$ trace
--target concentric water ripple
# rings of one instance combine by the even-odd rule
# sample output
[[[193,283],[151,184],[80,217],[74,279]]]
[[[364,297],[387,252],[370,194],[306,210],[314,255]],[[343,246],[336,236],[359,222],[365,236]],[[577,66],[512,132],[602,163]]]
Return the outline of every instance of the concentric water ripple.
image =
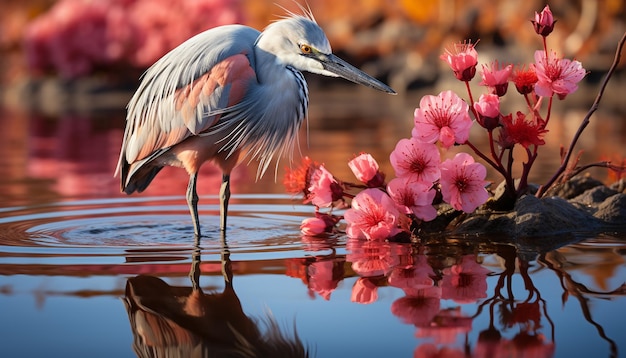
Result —
[[[36,258],[49,264],[59,260],[65,265],[74,262],[88,262],[117,263],[130,260],[143,261],[189,261],[191,251],[195,250],[193,228],[185,200],[181,197],[143,197],[139,198],[90,200],[54,203],[29,207],[16,207],[4,209],[0,221],[0,264],[15,261],[23,264]],[[244,255],[246,260],[282,258],[286,255],[301,256],[303,248],[299,231],[301,219],[312,215],[312,207],[299,204],[298,200],[286,195],[233,195],[229,209],[227,239],[229,251]],[[201,245],[203,254],[219,254],[222,248],[219,226],[219,202],[216,196],[201,197],[199,209],[203,235]]]

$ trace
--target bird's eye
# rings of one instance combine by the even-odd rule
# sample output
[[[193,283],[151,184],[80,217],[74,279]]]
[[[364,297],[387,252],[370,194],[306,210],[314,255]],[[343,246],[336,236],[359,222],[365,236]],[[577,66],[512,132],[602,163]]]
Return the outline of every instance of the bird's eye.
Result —
[[[303,55],[304,54],[309,54],[312,52],[312,48],[309,45],[303,44],[300,45],[300,49]]]

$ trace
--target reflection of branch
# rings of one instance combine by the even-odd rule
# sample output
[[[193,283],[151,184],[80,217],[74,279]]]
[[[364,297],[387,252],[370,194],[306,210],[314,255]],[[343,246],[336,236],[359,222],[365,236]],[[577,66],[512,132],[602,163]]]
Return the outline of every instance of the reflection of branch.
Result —
[[[551,341],[554,342],[555,336],[555,327],[554,323],[548,313],[547,307],[547,303],[541,296],[540,292],[534,285],[528,273],[528,262],[520,258],[520,273],[525,283],[525,287],[529,292],[527,303],[536,294],[536,301],[541,302],[543,308],[543,312],[546,319],[549,323],[551,332]]]
[[[548,254],[543,254],[538,258],[538,262],[540,262],[550,269],[554,271],[558,276],[562,286],[570,294],[577,298],[580,304],[585,319],[596,328],[600,337],[608,342],[610,349],[611,357],[617,357],[618,350],[615,342],[610,338],[606,334],[603,327],[592,318],[588,303],[588,299],[582,293],[588,293],[598,295],[610,295],[616,292],[624,294],[624,284],[614,291],[605,293],[596,291],[589,290],[587,287],[573,280],[570,274],[561,268],[561,263],[553,252],[546,253]]]
[[[548,313],[547,303],[542,297],[540,292],[534,285],[529,273],[529,262],[519,255],[516,247],[508,245],[499,246],[496,253],[504,260],[504,269],[499,275],[498,280],[495,286],[493,296],[480,304],[472,319],[478,317],[487,305],[490,311],[489,324],[489,332],[495,329],[493,321],[494,317],[494,308],[499,305],[503,313],[507,315],[502,317],[504,323],[508,328],[515,324],[527,326],[522,327],[523,331],[532,330],[536,332],[541,326],[541,313],[538,312],[541,308],[544,318],[549,322],[551,342],[555,341],[555,325]],[[519,275],[523,281],[524,287],[528,293],[527,296],[523,302],[515,299],[512,287],[512,283],[516,273],[516,263],[518,263]],[[536,316],[531,308],[537,306]],[[506,288],[507,293],[503,295],[502,290]]]

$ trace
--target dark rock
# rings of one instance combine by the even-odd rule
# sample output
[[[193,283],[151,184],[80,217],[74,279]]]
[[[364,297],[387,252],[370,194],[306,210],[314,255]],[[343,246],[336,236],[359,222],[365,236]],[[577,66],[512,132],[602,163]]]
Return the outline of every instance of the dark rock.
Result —
[[[620,193],[626,194],[626,179],[624,178],[623,178],[618,181],[617,181],[610,185],[610,188]]]
[[[587,175],[582,176],[576,176],[572,178],[563,184],[555,186],[554,188],[549,190],[546,196],[556,196],[567,199],[570,199],[580,195],[586,191],[595,187],[599,186],[603,186],[603,183]]]
[[[593,206],[603,202],[608,198],[618,193],[618,192],[606,186],[602,185],[603,186],[597,186],[590,189],[570,200],[573,202],[576,202],[584,205]]]
[[[512,210],[504,211],[496,211],[487,204],[481,209],[471,214],[454,216],[448,210],[446,214],[448,225],[445,230],[446,234],[465,235],[504,235],[510,237],[513,242],[520,243],[524,240],[541,237],[545,238],[550,237],[554,238],[557,246],[560,239],[569,242],[576,234],[585,233],[598,233],[604,231],[626,231],[626,195],[614,189],[619,189],[621,184],[608,187],[598,181],[587,176],[573,179],[558,188],[554,192],[564,196],[550,196],[538,198],[533,195],[525,195],[518,199]],[[439,221],[438,228],[443,224]]]
[[[599,220],[595,218],[583,208],[575,205],[564,199],[559,197],[548,197],[539,199],[533,196],[528,195],[519,199],[516,205],[514,214],[515,222],[515,236],[529,236],[554,235],[562,233],[570,233],[574,231],[592,231],[597,229],[602,224]]]
[[[602,202],[597,206],[597,210],[594,214],[594,217],[601,220],[616,229],[626,230],[626,194],[616,194],[611,196]]]

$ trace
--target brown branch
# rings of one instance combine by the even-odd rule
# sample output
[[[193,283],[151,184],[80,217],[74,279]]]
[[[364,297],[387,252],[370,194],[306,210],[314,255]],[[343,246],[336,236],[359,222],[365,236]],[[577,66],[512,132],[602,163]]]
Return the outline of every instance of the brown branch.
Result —
[[[595,167],[601,167],[606,168],[610,170],[613,170],[620,173],[626,170],[626,167],[622,166],[613,165],[610,161],[603,161],[601,162],[597,162],[574,168],[570,174],[568,176],[569,178],[573,177],[590,168]]]
[[[618,44],[613,62],[603,81],[597,96],[596,97],[594,102],[584,118],[569,147],[564,159],[554,175],[548,182],[540,187],[536,195],[538,197],[542,197],[546,192],[554,183],[557,179],[566,169],[575,146],[584,129],[586,128],[590,121],[590,118],[598,108],[604,92],[612,75],[619,64],[621,59],[621,55],[626,39],[626,31],[618,43]]]

